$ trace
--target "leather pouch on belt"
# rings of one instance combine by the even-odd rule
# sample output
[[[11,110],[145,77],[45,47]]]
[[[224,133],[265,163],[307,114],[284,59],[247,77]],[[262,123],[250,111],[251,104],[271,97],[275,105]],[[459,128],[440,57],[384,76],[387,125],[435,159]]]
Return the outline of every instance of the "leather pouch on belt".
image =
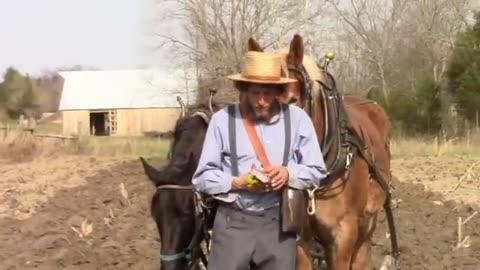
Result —
[[[301,234],[304,223],[306,220],[307,198],[304,190],[300,190],[288,187],[285,187],[282,192],[281,214],[282,220],[282,231],[294,233]]]

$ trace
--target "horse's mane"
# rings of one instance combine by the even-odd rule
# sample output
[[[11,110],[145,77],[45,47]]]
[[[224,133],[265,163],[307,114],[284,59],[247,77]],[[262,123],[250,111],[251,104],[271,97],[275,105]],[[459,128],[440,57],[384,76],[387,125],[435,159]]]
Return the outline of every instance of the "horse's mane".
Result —
[[[317,81],[326,81],[325,77],[320,70],[320,69],[315,61],[312,56],[308,55],[304,55],[302,63],[304,66],[308,75],[312,81],[312,93],[313,97],[318,97],[320,94],[320,85]],[[289,47],[279,49],[275,52],[282,56],[282,64],[286,66],[286,58],[289,52]],[[288,69],[287,71],[286,68],[284,69],[288,76]]]

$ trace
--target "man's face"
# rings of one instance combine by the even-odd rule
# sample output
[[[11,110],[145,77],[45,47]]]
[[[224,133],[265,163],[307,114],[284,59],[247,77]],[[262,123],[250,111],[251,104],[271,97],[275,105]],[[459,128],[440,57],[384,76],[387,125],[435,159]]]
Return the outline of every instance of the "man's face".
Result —
[[[247,104],[249,105],[251,112],[254,118],[254,120],[265,121],[269,119],[274,109],[274,104],[279,93],[278,89],[275,85],[263,84],[257,84],[253,83],[248,85],[246,93]]]

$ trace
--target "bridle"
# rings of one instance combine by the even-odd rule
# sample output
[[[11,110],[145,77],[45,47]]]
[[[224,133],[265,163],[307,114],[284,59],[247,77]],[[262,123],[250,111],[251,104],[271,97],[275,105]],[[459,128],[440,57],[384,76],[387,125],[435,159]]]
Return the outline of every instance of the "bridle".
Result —
[[[186,248],[181,251],[173,254],[164,254],[160,253],[160,257],[161,261],[167,262],[179,260],[185,258],[185,259],[189,259],[187,253],[187,249]],[[194,186],[190,185],[185,185],[187,186],[180,185],[168,184],[166,185],[161,185],[157,187],[157,191],[160,190],[170,189],[179,190],[192,190]]]
[[[287,66],[287,70],[290,71],[300,74],[301,77],[303,81],[302,86],[303,86],[301,90],[301,99],[305,101],[305,104],[303,109],[307,109],[309,116],[312,116],[312,109],[313,105],[312,94],[313,82],[307,72],[303,64],[297,64],[299,65],[292,64],[288,64]]]
[[[157,186],[157,191],[160,190],[170,189],[171,190],[188,190],[192,191],[193,195],[195,214],[195,230],[193,236],[188,245],[179,252],[172,254],[166,254],[160,253],[160,257],[161,261],[166,262],[170,262],[185,259],[192,265],[189,266],[194,267],[193,261],[194,262],[199,258],[193,258],[192,255],[194,249],[198,247],[201,240],[205,240],[208,244],[209,238],[208,229],[205,223],[206,216],[208,215],[208,210],[212,208],[205,204],[202,199],[200,194],[194,190],[192,185],[182,185],[169,184],[165,185]],[[207,260],[207,256],[200,247],[200,258],[206,267],[208,263]],[[202,232],[204,238],[200,239]]]

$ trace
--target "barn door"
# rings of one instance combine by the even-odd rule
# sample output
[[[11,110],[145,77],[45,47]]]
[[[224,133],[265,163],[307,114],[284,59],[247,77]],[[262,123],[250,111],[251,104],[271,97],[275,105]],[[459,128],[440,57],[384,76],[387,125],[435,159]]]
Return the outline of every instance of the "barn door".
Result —
[[[108,112],[108,122],[109,122],[108,126],[108,130],[110,135],[117,134],[117,114],[116,110],[112,110]]]

